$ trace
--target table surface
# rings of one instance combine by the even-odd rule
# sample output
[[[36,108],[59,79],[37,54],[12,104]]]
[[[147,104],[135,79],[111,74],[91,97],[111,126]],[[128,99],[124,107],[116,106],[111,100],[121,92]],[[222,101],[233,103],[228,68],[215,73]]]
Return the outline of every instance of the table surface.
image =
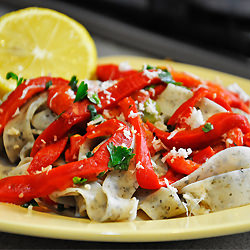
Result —
[[[61,240],[26,236],[6,233],[4,232],[0,232],[0,249],[248,249],[250,245],[250,232],[226,236],[195,240],[166,242],[144,243],[111,243],[79,241]],[[118,55],[124,55],[143,56],[150,57],[150,54],[129,48],[94,35],[93,37],[97,47],[99,57]],[[0,4],[0,16],[8,11],[8,8]]]

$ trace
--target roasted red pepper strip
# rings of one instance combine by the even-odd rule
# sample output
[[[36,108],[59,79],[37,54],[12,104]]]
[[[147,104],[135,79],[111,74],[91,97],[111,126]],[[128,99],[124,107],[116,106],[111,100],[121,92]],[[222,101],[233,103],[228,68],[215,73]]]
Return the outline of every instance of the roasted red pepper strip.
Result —
[[[69,109],[46,129],[43,132],[36,140],[32,149],[31,156],[34,156],[37,151],[42,147],[44,141],[49,145],[53,140],[55,134],[59,139],[63,137],[68,132],[70,128],[76,124],[85,122],[90,117],[90,113],[87,109],[88,105],[91,104],[86,98],[82,101],[73,103]],[[98,113],[102,112],[103,110],[114,106],[121,100],[125,97],[130,95],[134,92],[152,84],[160,83],[160,79],[158,78],[149,79],[143,72],[139,72],[132,75],[117,82],[119,83],[112,86],[105,91],[101,91],[98,95],[101,101],[102,107],[96,106],[96,109]],[[107,96],[107,92],[111,94]]]
[[[169,155],[166,160],[168,165],[177,172],[183,174],[189,175],[190,174],[198,168],[200,167],[200,164],[196,163],[193,161],[186,159],[182,156],[177,156]]]
[[[182,82],[184,87],[185,86],[189,88],[196,88],[200,86],[201,85],[207,85],[211,93],[216,93],[219,99],[213,101],[221,105],[228,110],[227,107],[222,105],[223,103],[227,103],[231,107],[239,108],[247,113],[250,113],[248,105],[245,103],[238,97],[233,93],[219,85],[218,84],[207,81],[203,81],[194,75],[183,72],[177,72],[173,70],[170,70],[171,74],[173,78],[176,82]],[[224,102],[221,101],[221,104],[219,100],[224,100]]]
[[[55,113],[59,115],[60,114],[68,109],[72,104],[75,98],[75,96],[73,90],[71,90],[71,87],[67,85],[57,86],[53,86],[53,85],[49,88],[49,92],[47,102],[48,107]]]
[[[65,152],[65,158],[66,162],[68,162],[77,161],[80,147],[85,141],[86,140],[86,136],[74,135],[70,137],[70,146]]]
[[[0,202],[5,202],[17,204],[22,204],[34,198],[41,197],[45,197],[53,192],[57,190],[62,190],[73,185],[72,178],[75,176],[88,179],[88,181],[96,180],[98,175],[102,172],[108,170],[108,163],[110,159],[110,154],[107,148],[107,145],[112,142],[116,146],[120,146],[124,145],[129,148],[132,143],[132,138],[127,138],[124,134],[124,130],[131,130],[125,123],[120,122],[120,129],[109,132],[114,132],[114,136],[110,137],[104,144],[103,143],[92,157],[79,161],[70,163],[56,167],[49,171],[34,175],[26,175],[6,177],[6,178],[0,180]],[[105,123],[101,124],[101,130],[105,125]],[[94,128],[98,132],[98,126]],[[110,126],[110,123],[106,124]]]
[[[142,122],[138,114],[138,110],[137,109],[134,100],[130,97],[126,97],[128,98],[123,99],[119,104],[123,112],[126,119],[134,128],[137,131],[135,135],[136,147],[135,154],[136,152],[136,173],[137,181],[140,187],[147,189],[157,189],[161,187],[158,177],[154,171],[151,161],[149,150],[147,145],[145,137],[145,133],[141,124]]]
[[[184,148],[200,149],[210,145],[220,139],[223,134],[227,132],[231,129],[237,127],[241,129],[243,133],[248,133],[250,130],[250,125],[246,117],[242,115],[226,112],[228,113],[219,113],[214,115],[208,119],[207,123],[211,123],[214,128],[207,133],[202,130],[203,126],[200,127],[193,130],[179,130],[173,131],[174,135],[170,137],[170,133],[157,129],[154,125],[147,121],[148,126],[155,134],[164,144],[166,146],[170,148],[174,147],[179,148],[181,147]]]
[[[206,148],[199,151],[193,154],[193,161],[199,164],[203,164],[204,163],[211,157],[215,154],[215,151],[209,146],[207,147]]]
[[[229,130],[226,135],[226,138],[225,143],[227,148],[230,147],[239,146],[243,146],[243,140],[244,136],[240,128],[234,128],[230,130]]]
[[[201,87],[196,91],[194,92],[193,96],[181,105],[170,118],[168,121],[168,125],[173,125],[178,124],[181,118],[189,116],[191,109],[190,108],[194,107],[197,102],[201,100],[201,98],[205,96],[208,92],[207,88]]]
[[[115,80],[129,76],[137,72],[136,70],[131,70],[121,71],[119,70],[119,66],[114,64],[105,64],[103,65],[98,65],[96,70],[97,78],[102,81],[113,80]]]
[[[40,78],[36,78],[28,80],[21,84],[8,96],[7,100],[3,102],[0,106],[0,113],[1,117],[0,122],[0,135],[1,135],[7,122],[12,119],[12,117],[18,109],[19,108],[24,104],[32,97],[36,94],[45,90],[47,81],[52,81],[52,85],[67,85],[68,83],[69,82],[61,78],[43,77],[38,77]]]
[[[38,171],[40,171],[50,165],[54,163],[59,157],[65,148],[65,147],[67,143],[68,139],[67,137],[62,139],[61,139],[54,143],[47,146],[46,146],[39,151],[37,153],[34,157],[29,166],[27,170],[29,174],[34,174]]]
[[[167,172],[164,176],[160,177],[159,182],[160,180],[161,186],[166,186],[165,179],[167,179],[170,185],[177,181],[185,176],[185,175],[175,172],[174,170],[169,167]]]

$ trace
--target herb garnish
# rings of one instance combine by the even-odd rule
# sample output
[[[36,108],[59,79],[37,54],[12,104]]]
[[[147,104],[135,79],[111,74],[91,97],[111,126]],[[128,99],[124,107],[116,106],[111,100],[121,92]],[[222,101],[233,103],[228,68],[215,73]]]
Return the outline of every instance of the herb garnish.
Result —
[[[73,91],[77,91],[78,88],[77,87],[78,80],[76,76],[72,76],[71,81],[70,79],[69,85]]]
[[[37,202],[33,199],[32,200],[20,206],[26,208],[27,208],[31,205],[32,206],[39,206]]]
[[[45,88],[46,90],[49,89],[50,86],[52,86],[52,81],[51,80],[47,82],[46,81]]]
[[[209,122],[205,124],[202,128],[202,130],[206,133],[214,129],[213,125]]]
[[[89,104],[91,105],[88,105],[87,109],[90,111],[91,115],[91,120],[92,120],[96,119],[97,115],[97,111],[95,107],[96,106]]]
[[[73,183],[77,185],[80,185],[86,182],[88,180],[85,178],[81,178],[76,176],[74,177],[73,178]]]
[[[83,100],[87,95],[88,87],[88,85],[83,81],[82,81],[77,91],[76,96],[74,102],[75,104],[75,102]]]
[[[132,149],[130,148],[125,147],[121,146],[114,146],[113,142],[111,142],[108,146],[107,144],[107,148],[110,154],[110,160],[108,164],[109,169],[110,168],[114,168],[116,170],[128,170],[129,165],[130,161],[133,157],[135,154],[132,153]]]
[[[20,79],[16,74],[12,72],[8,72],[6,75],[6,79],[8,80],[12,78],[13,79],[17,81],[17,86],[18,86],[24,82],[25,81],[27,80],[22,77]]]
[[[89,101],[97,105],[100,104],[101,101],[100,100],[97,93],[94,93],[90,96],[88,96]]]
[[[181,82],[177,82],[174,80],[173,79],[171,73],[165,69],[163,71],[162,69],[162,73],[161,71],[158,75],[162,82],[167,83],[173,84],[179,86],[183,85],[182,84]]]

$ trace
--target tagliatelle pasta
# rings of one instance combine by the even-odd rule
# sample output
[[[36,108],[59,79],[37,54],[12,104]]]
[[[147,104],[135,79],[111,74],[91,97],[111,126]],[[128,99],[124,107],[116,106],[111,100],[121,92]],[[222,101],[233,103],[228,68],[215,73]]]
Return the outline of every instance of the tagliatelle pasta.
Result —
[[[139,209],[152,220],[167,219],[178,216],[198,215],[249,204],[249,180],[250,148],[249,99],[240,87],[233,85],[227,89],[218,84],[200,79],[192,75],[175,71],[171,68],[152,65],[143,65],[139,71],[121,65],[107,64],[98,66],[96,72],[97,80],[78,81],[76,75],[69,81],[60,78],[42,77],[25,81],[14,90],[0,106],[0,130],[3,146],[1,155],[17,165],[4,172],[0,181],[0,201],[28,207],[38,206],[45,210],[61,214],[87,218],[98,222],[135,220]]]

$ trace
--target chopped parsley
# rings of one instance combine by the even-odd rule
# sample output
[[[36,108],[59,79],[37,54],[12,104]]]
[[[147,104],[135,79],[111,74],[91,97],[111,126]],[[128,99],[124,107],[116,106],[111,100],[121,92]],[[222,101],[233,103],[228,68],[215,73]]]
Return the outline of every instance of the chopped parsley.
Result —
[[[94,93],[90,96],[88,96],[89,101],[97,105],[100,104],[101,101],[100,100],[97,93]]]
[[[65,110],[63,111],[58,115],[56,119],[59,119],[62,115],[63,114],[66,112]]]
[[[50,86],[52,86],[52,81],[51,80],[47,82],[46,81],[45,88],[46,90],[49,89]]]
[[[89,120],[93,120],[96,119],[98,114],[97,115],[97,111],[95,107],[96,106],[89,104],[91,105],[88,105],[87,109],[90,111],[91,115],[91,119]]]
[[[87,95],[88,91],[88,85],[83,81],[82,81],[77,91],[76,96],[74,102],[75,104],[75,102],[83,100]]]
[[[86,157],[89,158],[95,155],[94,154],[94,153],[90,151],[86,153]]]
[[[170,72],[164,69],[165,70],[161,70],[163,71],[158,74],[158,75],[162,82],[167,83],[173,84],[176,85],[180,86],[183,84],[180,82],[176,82],[175,79],[174,81]]]
[[[80,185],[86,182],[88,180],[85,178],[81,178],[76,176],[74,177],[73,178],[73,183],[77,185]]]
[[[77,91],[78,87],[77,86],[78,81],[76,76],[72,76],[71,81],[70,79],[69,85],[73,91]]]
[[[108,146],[107,144],[107,148],[110,154],[110,160],[108,164],[109,169],[110,168],[114,168],[116,170],[128,170],[129,165],[130,161],[133,157],[135,154],[132,153],[132,149],[130,148],[125,147],[121,146],[114,146],[113,142],[111,142]]]
[[[39,206],[37,202],[33,199],[32,200],[20,206],[26,208],[27,208],[31,205],[32,206]]]
[[[27,80],[22,77],[20,79],[16,74],[12,72],[8,72],[6,75],[6,79],[9,80],[9,79],[13,79],[17,81],[17,86],[18,86],[24,82],[25,81]]]
[[[206,133],[214,129],[213,125],[212,124],[208,122],[208,123],[205,124],[202,128],[202,130]]]

